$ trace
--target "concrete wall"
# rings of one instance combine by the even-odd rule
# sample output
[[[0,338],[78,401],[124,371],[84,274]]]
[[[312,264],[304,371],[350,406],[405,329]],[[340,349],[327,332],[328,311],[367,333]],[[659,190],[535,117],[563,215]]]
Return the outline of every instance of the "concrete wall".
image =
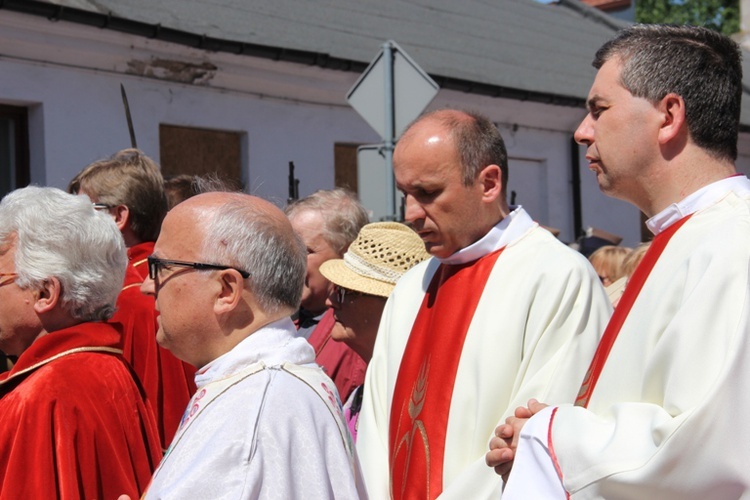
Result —
[[[334,186],[334,143],[373,144],[381,139],[347,103],[344,96],[358,78],[358,74],[225,54],[210,53],[89,27],[0,11],[0,103],[29,107],[30,115],[31,171],[33,183],[63,187],[85,165],[130,145],[119,85],[123,84],[127,90],[139,148],[158,161],[159,157],[159,124],[168,124],[240,132],[244,138],[243,179],[248,191],[283,205],[287,196],[287,163],[294,160],[302,196]],[[561,230],[560,240],[573,241],[571,135],[586,112],[582,109],[485,97],[442,90],[428,108],[451,107],[480,110],[497,123],[507,143],[511,167],[509,187],[538,222]],[[633,206],[601,195],[585,162],[582,148],[579,166],[584,227],[593,226],[624,237],[623,244],[634,246],[640,239],[639,213]],[[750,148],[746,147],[739,163],[744,172],[750,171]],[[184,71],[170,71],[179,65]],[[379,47],[373,45],[373,57]]]

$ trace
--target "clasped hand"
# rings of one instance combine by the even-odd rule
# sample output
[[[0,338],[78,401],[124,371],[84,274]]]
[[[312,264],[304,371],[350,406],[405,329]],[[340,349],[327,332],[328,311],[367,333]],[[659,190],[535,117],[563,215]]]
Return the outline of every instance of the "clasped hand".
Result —
[[[485,456],[486,462],[489,467],[493,467],[496,473],[502,476],[504,481],[507,483],[516,453],[519,438],[521,430],[529,418],[549,405],[541,403],[534,399],[530,399],[527,407],[521,406],[515,409],[514,416],[506,418],[506,422],[496,427],[494,435],[489,444],[490,451]]]

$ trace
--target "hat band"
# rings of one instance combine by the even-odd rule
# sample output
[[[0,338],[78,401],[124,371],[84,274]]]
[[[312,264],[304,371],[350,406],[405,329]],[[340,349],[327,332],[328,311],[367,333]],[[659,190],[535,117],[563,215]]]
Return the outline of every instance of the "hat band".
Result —
[[[346,252],[343,257],[346,266],[356,273],[363,276],[392,284],[396,283],[403,273],[390,269],[379,266],[375,266],[356,255],[351,252]]]

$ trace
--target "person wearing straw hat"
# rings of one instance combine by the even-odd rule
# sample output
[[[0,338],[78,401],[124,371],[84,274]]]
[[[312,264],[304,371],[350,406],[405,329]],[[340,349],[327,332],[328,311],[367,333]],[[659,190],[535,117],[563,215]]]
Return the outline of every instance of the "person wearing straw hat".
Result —
[[[405,218],[420,236],[432,257],[414,267],[400,279],[385,307],[366,378],[358,432],[357,448],[370,498],[499,498],[503,481],[485,464],[485,453],[496,424],[531,397],[542,392],[558,402],[573,399],[586,369],[582,367],[577,381],[556,377],[560,360],[570,356],[590,359],[612,308],[598,277],[584,256],[563,244],[538,224],[519,206],[509,206],[507,199],[508,160],[504,142],[496,126],[483,115],[456,110],[439,110],[418,118],[400,138],[393,155],[395,183],[404,196]]]
[[[331,259],[321,264],[320,271],[334,286],[326,303],[332,310],[335,323],[332,333],[332,340],[346,344],[360,356],[366,364],[370,361],[382,313],[387,299],[399,278],[413,266],[430,257],[420,237],[406,225],[395,222],[376,222],[364,226],[355,240],[341,259]],[[357,424],[362,398],[362,385],[356,387],[344,405],[344,412],[352,437],[356,442]]]

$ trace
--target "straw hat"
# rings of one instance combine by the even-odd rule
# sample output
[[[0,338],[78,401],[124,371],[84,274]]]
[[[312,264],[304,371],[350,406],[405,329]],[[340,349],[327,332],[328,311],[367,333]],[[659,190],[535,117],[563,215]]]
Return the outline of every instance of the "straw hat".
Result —
[[[388,297],[400,277],[409,269],[418,263],[430,257],[420,237],[406,225],[394,222],[378,222],[365,225],[342,258],[329,260],[321,264],[320,271],[329,281],[342,287],[367,294]]]

